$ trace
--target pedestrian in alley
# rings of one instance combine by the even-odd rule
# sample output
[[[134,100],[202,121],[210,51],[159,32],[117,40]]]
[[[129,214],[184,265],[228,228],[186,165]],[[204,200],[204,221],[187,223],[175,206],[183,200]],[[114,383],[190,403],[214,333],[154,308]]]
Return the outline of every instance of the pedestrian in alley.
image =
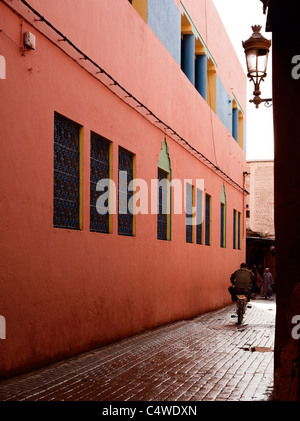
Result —
[[[254,277],[252,288],[252,293],[256,294],[259,293],[260,293],[260,276],[258,272],[258,269],[256,265],[254,265],[251,270],[252,273]]]
[[[273,278],[271,273],[270,272],[269,268],[266,268],[264,273],[263,273],[261,281],[262,281],[263,291],[263,295],[265,299],[270,298],[271,298],[274,284]]]

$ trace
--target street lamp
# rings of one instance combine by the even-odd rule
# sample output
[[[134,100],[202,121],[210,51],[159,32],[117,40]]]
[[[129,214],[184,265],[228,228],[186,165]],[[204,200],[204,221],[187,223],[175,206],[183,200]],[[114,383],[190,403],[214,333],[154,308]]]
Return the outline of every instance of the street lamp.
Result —
[[[271,41],[263,37],[263,36],[260,32],[262,26],[256,25],[252,26],[253,33],[251,37],[246,41],[242,42],[245,51],[247,67],[248,72],[247,76],[254,84],[254,92],[253,90],[254,98],[249,102],[253,102],[257,109],[261,102],[267,103],[264,105],[269,105],[269,102],[273,99],[262,99],[260,96],[261,92],[260,89],[260,85],[261,81],[263,81],[267,74],[266,72],[269,50],[271,45]]]

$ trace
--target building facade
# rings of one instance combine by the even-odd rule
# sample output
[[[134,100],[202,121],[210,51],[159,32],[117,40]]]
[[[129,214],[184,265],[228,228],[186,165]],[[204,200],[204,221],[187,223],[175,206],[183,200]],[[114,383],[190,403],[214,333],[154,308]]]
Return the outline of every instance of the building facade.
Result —
[[[257,161],[247,161],[247,169],[248,175],[246,179],[246,188],[249,193],[246,199],[246,229],[267,238],[275,239],[274,212],[274,160],[259,160]]]
[[[2,377],[14,375],[158,326],[218,308],[230,303],[228,290],[230,274],[245,260],[245,138],[246,78],[221,21],[211,1],[187,0],[113,0],[31,1],[5,0],[0,3],[0,54],[5,63],[5,76],[1,80],[0,114],[2,123],[1,182],[1,281],[0,312],[5,321],[5,339],[0,341],[1,351],[0,372]]]
[[[260,160],[256,161],[247,161],[246,190],[250,193],[246,197],[246,253],[248,266],[259,268],[261,274],[267,266],[269,268],[275,281],[276,279],[276,264],[275,257],[276,253],[275,240],[274,205],[274,160]]]

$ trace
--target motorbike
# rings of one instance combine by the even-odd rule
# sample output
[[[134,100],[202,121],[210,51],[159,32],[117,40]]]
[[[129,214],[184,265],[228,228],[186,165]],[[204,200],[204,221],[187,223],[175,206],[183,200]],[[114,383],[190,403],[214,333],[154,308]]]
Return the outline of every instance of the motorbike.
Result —
[[[247,292],[246,293],[242,291],[238,291],[236,295],[237,298],[236,303],[236,314],[238,318],[238,324],[240,324],[244,321],[243,320],[246,310],[247,307],[251,308],[251,306],[246,303],[248,303]]]
[[[238,324],[241,324],[243,320],[244,315],[246,311],[247,305],[247,301],[248,301],[246,296],[242,294],[240,295],[241,294],[237,295],[236,308],[237,315],[238,319]]]

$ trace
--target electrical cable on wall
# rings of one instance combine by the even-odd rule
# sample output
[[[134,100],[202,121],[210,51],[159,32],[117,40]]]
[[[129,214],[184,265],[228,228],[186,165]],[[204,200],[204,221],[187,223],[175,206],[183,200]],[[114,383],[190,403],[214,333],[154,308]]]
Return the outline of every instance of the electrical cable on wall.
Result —
[[[107,72],[87,55],[81,51],[78,47],[36,10],[25,0],[20,0],[25,6],[29,8],[34,15],[39,18],[34,21],[44,23],[56,33],[60,38],[55,42],[62,42],[66,43],[76,51],[81,57],[76,59],[61,48],[65,53],[72,57],[75,62],[87,71],[94,77],[108,88],[114,94],[132,108],[134,109],[147,119],[150,123],[155,125],[159,129],[164,132],[169,131],[168,136],[185,148],[189,152],[222,178],[226,180],[237,189],[245,194],[249,194],[248,192],[202,153],[195,148],[172,128],[158,117],[145,105],[121,85]],[[97,69],[96,73],[94,74],[77,61],[87,61]],[[125,97],[123,97],[116,91],[115,87],[125,93]],[[136,105],[134,106],[128,102],[128,99],[133,100]],[[108,80],[106,81],[101,79],[100,79],[103,75]],[[142,110],[146,111],[146,114],[140,111]],[[149,117],[154,118],[153,122]],[[43,34],[48,38],[47,35]]]

